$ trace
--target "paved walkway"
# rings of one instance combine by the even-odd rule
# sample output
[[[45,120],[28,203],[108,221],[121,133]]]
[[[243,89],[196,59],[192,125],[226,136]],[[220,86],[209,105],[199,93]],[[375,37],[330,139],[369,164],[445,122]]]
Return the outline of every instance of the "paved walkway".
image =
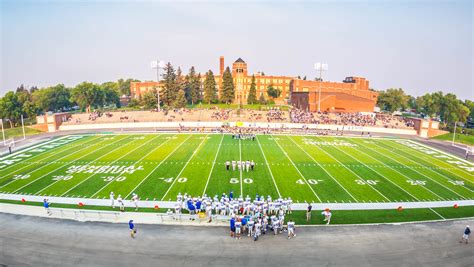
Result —
[[[297,228],[297,237],[288,241],[283,234],[277,236],[269,235],[262,236],[256,243],[246,236],[239,240],[231,239],[228,235],[227,228],[221,227],[214,228],[170,226],[164,225],[144,225],[137,223],[138,233],[136,239],[130,239],[127,224],[113,224],[90,222],[85,223],[73,221],[14,215],[0,213],[0,246],[0,266],[194,266],[369,266],[472,266],[474,260],[472,243],[465,245],[458,242],[462,232],[466,224],[474,225],[474,220],[398,225],[322,227]]]

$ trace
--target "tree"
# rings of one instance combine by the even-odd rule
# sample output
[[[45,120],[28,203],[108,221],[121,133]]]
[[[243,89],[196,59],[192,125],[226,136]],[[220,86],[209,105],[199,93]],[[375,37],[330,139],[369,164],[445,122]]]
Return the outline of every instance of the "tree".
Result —
[[[182,108],[186,107],[187,102],[185,96],[185,92],[182,88],[178,93],[175,102],[173,104],[174,107],[177,108]]]
[[[261,93],[259,99],[259,104],[265,105],[267,103],[263,93]]]
[[[189,73],[186,77],[185,90],[185,95],[188,103],[193,105],[199,101],[200,93],[200,77],[197,76],[195,70],[194,66],[190,68]]]
[[[53,93],[51,88],[42,88],[44,89],[37,90],[32,93],[32,99],[38,109],[42,111],[42,112],[46,114],[49,111],[54,109],[54,102]]]
[[[474,101],[471,101],[466,99],[464,102],[464,105],[469,109],[470,113],[469,117],[470,121],[473,121],[474,123]]]
[[[162,92],[160,91],[161,95],[160,96],[160,100],[165,104],[170,107],[176,98],[177,92],[177,76],[175,72],[173,67],[169,61],[164,68],[165,73],[163,75],[163,83]]]
[[[119,84],[114,82],[106,82],[101,85],[101,89],[103,90],[104,94],[104,101],[106,105],[114,104],[117,106],[115,107],[120,107],[120,93]]]
[[[66,88],[63,84],[58,84],[58,85],[51,87],[50,88],[50,93],[52,108],[53,111],[63,110],[68,108],[72,106],[72,104],[70,100],[71,96],[70,88]]]
[[[247,101],[248,104],[253,104],[257,103],[256,94],[256,86],[255,77],[253,74],[252,78],[248,96]]]
[[[6,93],[4,97],[0,99],[0,117],[3,118],[9,119],[11,129],[12,128],[13,128],[14,123],[16,123],[19,119],[22,113],[22,108],[19,102],[18,101],[18,96],[12,91],[10,91]]]
[[[391,89],[389,89],[385,91],[381,91],[378,98],[377,105],[383,110],[387,111],[392,112],[396,111],[400,109],[404,109],[408,106],[408,102],[409,98],[401,88],[397,89],[389,88]]]
[[[129,101],[128,106],[129,107],[134,108],[132,107],[137,107],[141,104],[140,103],[137,99],[133,98]]]
[[[145,107],[146,108],[148,109],[157,107],[157,97],[158,97],[156,88],[152,90],[147,92],[143,95],[143,99],[142,100]]]
[[[222,88],[221,90],[220,99],[222,103],[229,104],[233,102],[235,94],[233,80],[231,72],[229,67],[227,67],[223,74]]]
[[[119,79],[116,83],[119,96],[125,95],[129,96],[130,94],[130,83],[133,82],[140,82],[140,80],[130,78],[125,80],[123,79]]]
[[[210,70],[206,73],[206,77],[204,83],[204,94],[203,101],[209,104],[212,103],[210,102],[215,103],[217,100],[217,92],[215,79],[212,71]]]
[[[104,92],[99,85],[88,82],[83,82],[74,88],[71,93],[71,100],[77,103],[82,109],[86,108],[86,112],[90,113],[93,106],[96,107],[104,104],[105,97]]]
[[[281,90],[276,88],[274,88],[273,84],[270,84],[267,88],[267,92],[268,96],[272,98],[273,99],[278,98],[281,94]]]

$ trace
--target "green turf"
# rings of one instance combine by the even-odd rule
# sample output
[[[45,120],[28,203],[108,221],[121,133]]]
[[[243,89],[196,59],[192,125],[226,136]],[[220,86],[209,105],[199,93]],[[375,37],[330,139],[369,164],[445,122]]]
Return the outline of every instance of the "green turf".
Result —
[[[474,137],[473,135],[469,135],[461,134],[457,133],[455,137],[455,142],[457,143],[461,143],[469,145],[474,145]],[[451,141],[450,142],[453,140],[453,133],[448,133],[446,134],[441,135],[431,138],[434,139],[447,141]]]
[[[333,215],[331,221],[331,225],[344,224],[357,224],[380,223],[403,222],[438,220],[442,220],[441,215],[446,219],[465,218],[472,218],[474,215],[474,206],[462,206],[457,208],[450,207],[429,209],[425,208],[411,209],[405,209],[401,211],[395,210],[348,210],[332,211]],[[286,216],[285,219],[287,221],[291,219],[298,225],[321,225],[325,224],[323,215],[321,215],[321,211],[313,210],[310,221],[306,221],[306,211],[294,211]],[[86,205],[81,207],[77,205],[52,203],[51,208],[67,208],[87,210],[112,211],[118,211],[118,208],[113,208],[106,206],[102,206]],[[25,202],[9,200],[0,200],[0,203],[5,203],[36,206],[42,206],[43,202]],[[168,209],[161,208],[157,209],[151,208],[140,208],[137,212],[144,212],[165,213]],[[126,208],[126,211],[136,211],[132,208]],[[438,214],[433,212],[434,209]]]
[[[39,149],[20,151],[24,158],[15,159],[13,155],[0,159],[0,192],[23,194],[91,198],[108,198],[111,191],[127,199],[135,192],[144,200],[175,200],[178,193],[200,196],[204,194],[212,196],[233,191],[235,196],[269,195],[273,197],[291,197],[294,203],[314,202],[337,203],[461,200],[474,199],[474,165],[452,156],[404,139],[389,139],[303,136],[259,135],[255,141],[232,139],[231,135],[209,134],[115,134],[71,136],[55,140],[50,144],[40,145]],[[226,171],[224,163],[228,160],[253,160],[256,165],[254,171]]]
[[[8,139],[20,137],[23,138],[23,131],[22,127],[14,127],[16,128],[12,128],[4,129],[5,137],[5,139]],[[41,133],[41,131],[37,129],[26,127],[25,128],[25,135],[32,135]]]

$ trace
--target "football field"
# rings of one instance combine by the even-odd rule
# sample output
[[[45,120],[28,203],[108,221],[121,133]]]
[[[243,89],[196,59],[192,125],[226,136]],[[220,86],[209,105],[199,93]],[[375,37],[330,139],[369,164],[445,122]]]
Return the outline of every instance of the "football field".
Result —
[[[273,135],[258,135],[255,140],[234,140],[231,135],[211,134],[98,134],[94,135],[70,135],[37,145],[0,158],[0,192],[14,194],[90,198],[108,198],[111,191],[129,200],[133,192],[143,200],[175,200],[178,193],[200,196],[204,194],[212,196],[233,191],[235,196],[241,195],[254,197],[258,194],[273,197],[291,197],[294,203],[310,202],[339,203],[464,200],[474,199],[474,164],[410,140],[397,139]],[[240,161],[255,161],[255,170],[226,169],[225,162]]]

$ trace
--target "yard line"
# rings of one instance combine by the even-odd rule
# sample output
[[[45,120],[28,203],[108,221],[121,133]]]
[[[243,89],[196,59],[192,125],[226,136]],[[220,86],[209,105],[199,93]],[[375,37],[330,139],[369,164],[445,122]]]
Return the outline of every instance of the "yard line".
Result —
[[[405,178],[410,179],[412,179],[411,178],[404,174],[392,167],[377,159],[373,157],[367,153],[363,151],[360,149],[357,150],[357,151],[362,153],[375,160],[381,163],[385,166],[391,169],[404,176]],[[439,198],[443,200],[447,200],[445,198],[440,196],[431,190],[426,187],[427,186],[422,185],[420,186],[424,188]],[[386,156],[392,159],[392,160],[394,159],[388,156]],[[375,152],[379,154],[376,150]],[[351,142],[350,139],[349,142]],[[443,184],[442,186],[444,187]]]
[[[359,201],[343,186],[343,185],[339,183],[339,181],[333,177],[324,167],[323,168],[319,162],[318,162],[304,149],[296,142],[295,143],[294,139],[289,136],[286,137],[289,139],[297,146],[303,151],[304,151],[307,156],[309,157],[322,169],[342,188],[357,202]]]
[[[441,218],[444,220],[446,220],[446,218],[441,215],[437,212],[431,208],[429,208],[430,210],[436,214]]]
[[[319,197],[311,186],[308,182],[304,176],[300,171],[292,160],[288,155],[287,153],[278,142],[278,140],[275,140],[274,136],[272,135],[273,140],[278,146],[288,159],[292,164],[299,174],[301,176],[315,196],[316,196],[319,201],[320,202],[322,203],[321,199]]]
[[[41,159],[41,161],[42,161],[58,154],[71,150],[76,148],[76,146],[72,146],[74,147],[68,148],[66,149],[61,151],[57,151],[49,156],[46,157]],[[1,177],[0,176],[0,180],[10,175],[28,167],[30,167],[30,165],[28,164],[23,167],[18,169],[15,169],[14,171],[7,174]],[[96,140],[100,138],[98,135],[97,137],[85,142],[83,145]],[[42,155],[42,153],[39,154],[28,159],[30,159]],[[12,165],[2,170],[3,171],[11,167],[15,166],[15,164]],[[49,165],[49,164],[39,167],[41,168],[46,166]],[[63,158],[62,156],[61,158],[57,160],[59,160]],[[50,163],[53,163],[54,161]],[[33,164],[35,163],[33,162],[32,162]]]
[[[153,152],[154,152],[171,139],[168,139],[164,142],[163,142],[157,147],[148,152],[138,160],[133,163],[132,165],[136,165],[137,164]],[[94,193],[91,197],[92,198],[95,196],[102,190],[107,186],[113,182],[114,180],[112,179],[111,181],[107,182],[104,186]],[[161,137],[161,134],[160,134],[156,137],[145,143],[139,146],[140,147],[141,147],[153,141],[154,141],[160,137]],[[121,173],[116,176],[123,174]]]
[[[241,192],[240,196],[243,197],[243,187],[242,170],[244,167],[242,163],[242,159],[241,144],[241,140],[239,137],[239,158],[241,167],[239,171],[240,173],[240,186]]]
[[[321,150],[322,151],[329,156],[334,160],[336,161],[345,168],[352,173],[358,177],[363,181],[371,188],[378,193],[384,198],[388,201],[392,201],[383,194],[371,185],[364,180],[366,179],[364,179],[337,159],[320,146],[318,146]]]
[[[72,135],[68,135],[66,136],[65,136],[54,139],[41,143],[39,143],[30,147],[24,148],[26,149],[21,149],[17,151],[13,152],[2,157],[0,157],[0,161],[16,156],[17,154],[21,154],[45,145],[56,142],[56,141],[60,141],[63,139],[65,139],[71,136]],[[82,136],[84,135],[80,135],[78,136]]]
[[[276,183],[272,172],[268,162],[266,158],[265,153],[263,151],[261,144],[260,144],[258,136],[256,136],[257,142],[264,158],[268,169],[270,173],[276,189],[279,196],[281,199],[281,195],[279,191],[278,187]]]
[[[208,184],[210,180],[211,175],[215,165],[218,155],[219,152],[222,145],[222,141],[223,141],[225,135],[223,133],[222,136],[218,149],[216,153],[216,155],[213,162],[210,173],[209,174],[205,187],[202,194],[203,197],[207,189]]]
[[[152,175],[154,171],[160,167],[162,163],[166,161],[175,151],[189,139],[192,135],[188,135],[190,136],[187,138],[172,151],[162,160],[161,160],[159,164],[155,166],[153,170],[138,183],[124,198],[125,199],[129,197],[142,183]]]
[[[171,189],[182,173],[191,160],[197,153],[199,149],[204,142],[206,139],[207,141],[208,133],[203,139],[203,140],[196,149],[186,163],[178,175],[177,175],[172,183],[168,189],[163,196],[161,200],[163,201],[163,200]]]
[[[417,169],[409,168],[412,170],[420,174],[436,183],[441,186],[459,196],[462,198],[467,199],[467,198],[460,194],[456,192],[442,184],[435,180],[416,170]],[[394,161],[399,163],[400,164],[404,164],[387,154],[384,156],[388,157]],[[396,171],[405,176],[405,177],[410,179],[409,177],[398,171],[394,169]],[[368,148],[379,154],[380,154],[379,152],[370,148]],[[439,197],[438,195],[433,192],[432,193],[438,196]],[[409,160],[411,161],[416,163],[415,161]],[[425,187],[427,190],[432,191],[430,190]],[[470,189],[466,187],[469,191]],[[374,145],[378,146],[377,144]],[[388,151],[392,152],[389,150],[388,150]],[[471,191],[472,193],[472,190]]]
[[[380,173],[363,162],[357,159],[351,155],[340,149],[335,146],[334,147],[334,148],[340,151],[346,155],[352,158],[363,165],[370,169],[382,177],[387,180],[394,185],[409,195],[416,200],[419,201],[419,199],[414,196],[403,188],[401,187],[397,184],[392,181]]]
[[[97,151],[98,150],[94,150],[76,159],[65,165],[59,166],[61,167],[56,168],[50,172],[47,173],[41,176],[27,184],[12,192],[17,192],[20,190],[42,178],[43,178],[52,173],[66,166],[70,165],[75,162],[76,162],[80,159],[93,153]],[[106,147],[116,143],[117,142],[123,140],[121,139],[107,145],[103,147]],[[89,147],[85,147],[73,153],[74,154],[75,154]],[[3,187],[11,183],[11,182],[7,184],[3,186],[1,187]],[[98,142],[100,143],[104,141],[106,141],[105,140]],[[36,168],[35,172],[37,170]],[[48,163],[47,165],[49,165]]]
[[[420,166],[425,166],[421,164],[408,158],[405,156],[395,152],[397,150],[403,151],[401,149],[394,147],[388,144],[386,145],[394,149],[393,153],[395,153],[398,155],[400,155],[405,158],[416,163],[416,164]],[[472,183],[472,181],[457,174],[452,172],[447,168],[446,167],[446,171],[447,171],[458,177],[471,183]],[[430,157],[436,159],[441,162],[446,164],[450,165],[449,163],[442,161],[434,157]],[[450,180],[450,178],[445,175],[441,174],[443,173],[437,173],[440,175]],[[409,150],[411,151],[413,150],[415,151],[425,156],[427,156],[424,154],[414,149]],[[421,159],[425,162],[429,162],[427,160],[423,159]],[[386,148],[383,148],[390,151],[393,151]],[[471,175],[473,174],[469,173],[467,174]],[[473,190],[468,189],[471,191]],[[416,142],[415,144],[417,144]],[[462,170],[461,168],[460,170]]]
[[[118,158],[113,161],[109,163],[111,165],[128,155],[136,150],[152,141],[150,140],[139,146],[127,152]],[[92,177],[98,173],[92,173],[91,175],[87,177],[83,180],[69,189],[60,196],[62,196],[66,194],[74,189],[83,183],[88,180]],[[97,162],[97,160],[106,156],[107,155],[112,153],[126,145],[123,145],[112,150],[96,159],[94,162]],[[127,142],[126,146],[127,145],[130,143],[133,143],[133,141],[138,141],[142,139],[132,139],[132,142]],[[121,173],[117,175],[117,176],[121,174]]]

